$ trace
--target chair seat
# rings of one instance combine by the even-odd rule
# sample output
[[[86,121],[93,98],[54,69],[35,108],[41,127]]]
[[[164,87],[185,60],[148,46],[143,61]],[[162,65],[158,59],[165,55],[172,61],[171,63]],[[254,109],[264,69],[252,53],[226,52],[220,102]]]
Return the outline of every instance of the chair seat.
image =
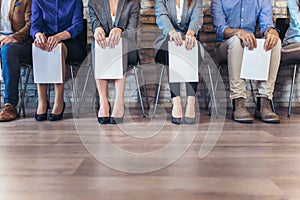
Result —
[[[300,43],[294,43],[282,47],[281,52],[281,65],[289,65],[300,64]]]

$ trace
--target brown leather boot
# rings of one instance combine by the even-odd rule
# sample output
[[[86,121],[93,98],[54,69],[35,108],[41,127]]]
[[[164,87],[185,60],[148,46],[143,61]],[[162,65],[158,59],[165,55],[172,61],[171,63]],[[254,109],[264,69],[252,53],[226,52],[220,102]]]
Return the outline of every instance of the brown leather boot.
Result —
[[[237,99],[233,99],[233,108],[232,119],[237,122],[244,123],[253,123],[253,118],[248,111],[245,106],[245,99],[243,98],[235,98]]]
[[[0,122],[5,122],[15,120],[17,117],[17,111],[16,107],[10,104],[9,104],[5,105],[5,106],[0,113]]]
[[[260,119],[261,119],[261,121],[268,123],[280,123],[280,119],[279,117],[274,111],[271,107],[271,100],[265,97],[257,97],[257,106],[255,112],[255,118]]]

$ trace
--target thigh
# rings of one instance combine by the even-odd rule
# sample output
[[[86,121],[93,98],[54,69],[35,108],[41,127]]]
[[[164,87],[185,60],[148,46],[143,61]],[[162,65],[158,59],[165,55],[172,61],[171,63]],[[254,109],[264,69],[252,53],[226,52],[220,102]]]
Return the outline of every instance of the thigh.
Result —
[[[29,63],[29,65],[32,61],[32,58],[31,49],[29,46],[22,44],[16,43],[18,44],[7,44],[2,46],[1,49],[1,59],[15,59],[19,60],[20,63]]]
[[[68,53],[67,56],[67,62],[82,62],[84,58],[84,50],[80,47],[79,42],[75,39],[68,39],[70,40],[66,40],[62,42],[66,45]]]

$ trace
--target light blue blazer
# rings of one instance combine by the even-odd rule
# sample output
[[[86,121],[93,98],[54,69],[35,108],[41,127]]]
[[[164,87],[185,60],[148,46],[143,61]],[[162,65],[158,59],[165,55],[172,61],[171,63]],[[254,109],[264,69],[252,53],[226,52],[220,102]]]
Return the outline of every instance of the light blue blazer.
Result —
[[[168,38],[168,34],[171,30],[175,30],[184,34],[189,30],[193,30],[197,36],[202,26],[203,22],[203,5],[202,0],[193,0],[191,5],[192,6],[188,7],[188,1],[186,0],[184,2],[183,8],[182,17],[180,24],[177,23],[176,0],[155,0],[155,8],[156,22],[159,28],[162,32],[162,35],[156,39],[155,44],[155,49],[154,56],[156,56],[157,51],[160,49],[164,41]]]

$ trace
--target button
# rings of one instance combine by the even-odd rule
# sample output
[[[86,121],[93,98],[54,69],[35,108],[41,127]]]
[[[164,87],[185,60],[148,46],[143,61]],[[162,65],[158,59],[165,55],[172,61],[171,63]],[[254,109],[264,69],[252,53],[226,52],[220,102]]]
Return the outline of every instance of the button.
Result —
[[[244,9],[245,8],[240,9],[243,11]]]
[[[241,23],[242,22],[245,20],[241,19]]]

